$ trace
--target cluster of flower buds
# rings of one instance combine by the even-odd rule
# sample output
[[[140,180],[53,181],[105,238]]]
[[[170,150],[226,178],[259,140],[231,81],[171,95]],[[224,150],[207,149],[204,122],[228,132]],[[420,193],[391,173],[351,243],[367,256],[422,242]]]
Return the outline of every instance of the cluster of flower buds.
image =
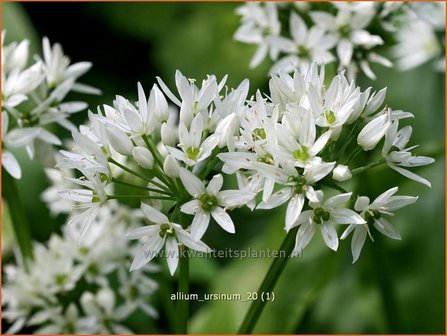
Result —
[[[233,38],[244,43],[257,45],[257,50],[250,63],[250,67],[257,67],[267,55],[275,62],[271,69],[272,74],[283,70],[291,73],[295,68],[305,70],[311,62],[316,61],[321,64],[327,64],[336,61],[340,69],[346,69],[349,78],[353,78],[360,71],[370,78],[376,79],[369,63],[375,63],[388,67],[392,67],[392,62],[383,56],[382,49],[391,44],[395,44],[392,51],[398,60],[398,66],[402,69],[409,69],[435,58],[443,56],[445,33],[445,3],[441,2],[425,3],[359,2],[307,3],[279,3],[275,2],[257,3],[250,2],[238,8],[237,12],[243,19]],[[440,69],[444,65],[444,57],[436,63]]]
[[[13,324],[6,333],[11,334],[16,333],[25,328],[37,328],[35,333],[44,334],[85,334],[106,333],[127,334],[134,333],[125,326],[125,321],[134,311],[139,310],[151,318],[157,318],[157,311],[149,303],[158,286],[148,273],[158,270],[157,266],[149,263],[139,271],[129,273],[126,266],[130,261],[130,257],[137,247],[126,238],[125,231],[138,225],[138,214],[122,205],[111,202],[99,212],[94,226],[87,237],[79,245],[75,244],[81,228],[76,226],[64,227],[62,235],[53,234],[46,245],[35,243],[33,247],[33,260],[28,262],[26,268],[22,263],[6,265],[2,301],[4,318]],[[55,185],[45,192],[44,198],[48,203],[54,199],[54,190],[61,187],[57,185],[62,177],[59,170],[49,170],[49,175]],[[71,212],[71,207],[63,207],[59,205],[53,210],[59,213]]]
[[[30,157],[49,145],[60,145],[61,141],[44,127],[50,124],[56,123],[72,131],[76,127],[67,119],[72,114],[87,109],[87,103],[79,101],[64,101],[68,93],[75,92],[90,94],[100,94],[99,90],[83,84],[77,83],[77,79],[90,69],[92,63],[86,62],[79,62],[70,65],[70,60],[63,52],[62,47],[58,44],[51,46],[47,38],[43,38],[43,58],[36,55],[34,63],[29,67],[29,40],[24,40],[19,43],[13,42],[4,46],[5,32],[2,36],[2,64],[1,68],[2,84],[2,165],[9,174],[18,180],[21,176],[21,168],[10,149],[25,147]]]
[[[86,237],[100,210],[110,201],[137,201],[148,224],[128,233],[128,238],[141,240],[141,244],[130,269],[138,269],[157,255],[165,246],[168,265],[172,275],[176,270],[180,251],[184,246],[204,253],[211,250],[202,240],[212,219],[225,231],[233,233],[237,230],[228,212],[244,205],[252,209],[271,209],[287,203],[284,228],[287,232],[298,225],[295,253],[301,253],[319,227],[327,247],[337,251],[339,240],[334,224],[349,225],[342,238],[354,231],[353,254],[356,261],[371,225],[390,238],[399,238],[398,231],[384,218],[397,209],[414,202],[416,197],[396,196],[397,188],[389,189],[370,204],[369,199],[346,190],[354,187],[348,181],[376,166],[386,166],[411,179],[430,186],[428,181],[407,169],[434,162],[431,158],[412,155],[407,145],[412,131],[410,125],[399,130],[399,120],[412,117],[411,113],[393,110],[384,105],[386,89],[374,92],[369,88],[363,92],[341,72],[329,81],[326,87],[324,70],[313,62],[306,73],[295,71],[293,75],[282,72],[271,77],[269,94],[258,92],[248,99],[249,82],[245,80],[234,90],[223,90],[226,78],[219,82],[215,76],[208,76],[200,87],[177,71],[175,78],[179,97],[174,94],[160,78],[151,90],[148,100],[142,87],[138,84],[138,100],[135,104],[118,95],[111,106],[104,105],[97,113],[89,113],[89,123],[72,132],[75,143],[72,151],[63,151],[59,167],[78,170],[82,176],[70,180],[78,186],[60,192],[62,198],[78,203],[69,224],[83,227],[79,236]],[[236,176],[238,189],[225,189],[223,174]],[[166,96],[179,110],[170,108]]]

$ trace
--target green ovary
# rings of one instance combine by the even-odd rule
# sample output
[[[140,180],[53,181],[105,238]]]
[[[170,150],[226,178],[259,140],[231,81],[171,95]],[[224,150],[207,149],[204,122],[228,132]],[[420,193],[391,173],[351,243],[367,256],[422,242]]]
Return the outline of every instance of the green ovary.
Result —
[[[333,124],[336,120],[336,117],[334,112],[332,111],[326,111],[324,114],[327,121],[329,125]]]
[[[266,133],[264,128],[255,128],[252,133],[252,137],[253,141],[261,140],[265,140],[266,138]]]
[[[260,162],[267,164],[272,165],[274,164],[274,160],[272,155],[268,154],[265,154],[265,155],[258,158],[257,161]]]
[[[160,226],[160,229],[159,234],[161,238],[163,238],[167,235],[169,237],[174,237],[175,235],[175,229],[170,226],[172,225],[165,223]]]
[[[315,223],[320,224],[324,221],[328,221],[330,218],[330,213],[322,208],[320,207],[315,209],[314,208],[313,214],[314,214],[312,218]]]
[[[186,151],[186,155],[189,159],[194,160],[196,160],[200,152],[200,148],[192,147],[188,147]]]
[[[310,156],[308,147],[304,146],[303,146],[299,149],[294,151],[292,154],[295,159],[300,161],[304,161],[308,160]]]
[[[207,194],[202,194],[204,195],[200,196],[199,200],[201,203],[202,209],[209,212],[210,211],[216,206],[217,206],[217,199],[215,196]]]

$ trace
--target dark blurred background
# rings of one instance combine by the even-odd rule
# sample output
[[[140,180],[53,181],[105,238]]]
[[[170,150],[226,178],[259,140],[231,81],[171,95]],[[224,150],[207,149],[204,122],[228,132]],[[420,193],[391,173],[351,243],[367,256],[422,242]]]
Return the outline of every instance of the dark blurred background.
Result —
[[[372,198],[394,185],[399,185],[401,194],[416,195],[420,197],[417,203],[398,212],[391,222],[401,231],[402,241],[392,241],[374,232],[375,242],[367,241],[359,261],[351,265],[350,241],[342,242],[340,250],[336,254],[323,246],[320,237],[316,237],[301,259],[291,260],[275,290],[276,301],[267,305],[255,333],[445,333],[445,268],[444,119],[444,74],[435,73],[429,64],[417,69],[404,73],[377,67],[378,80],[373,82],[361,77],[358,84],[365,88],[372,85],[376,90],[388,86],[388,103],[392,108],[414,112],[412,144],[422,144],[417,150],[419,154],[428,154],[436,157],[436,164],[415,171],[432,181],[431,189],[406,179],[388,169],[375,168],[362,181],[361,188],[369,190]],[[6,41],[29,38],[34,53],[41,53],[40,40],[45,35],[53,42],[60,42],[72,61],[92,61],[93,69],[81,80],[104,91],[101,97],[78,97],[87,101],[93,111],[100,104],[110,104],[117,93],[131,99],[136,98],[136,84],[139,80],[148,92],[158,75],[173,89],[175,69],[180,69],[186,76],[201,80],[206,74],[229,75],[228,86],[235,86],[244,78],[250,78],[251,95],[257,87],[266,90],[268,82],[266,74],[271,64],[266,60],[258,69],[248,70],[248,64],[255,48],[232,40],[232,36],[240,21],[234,12],[238,4],[230,3],[3,3],[3,29],[7,30]],[[271,260],[263,259],[227,260],[200,259],[192,261],[192,290],[210,293],[244,293],[257,290]],[[278,210],[251,213],[243,209],[235,213],[238,234],[232,236],[214,227],[204,239],[216,249],[234,248],[277,249],[283,237],[284,208]],[[22,154],[20,158],[25,173],[19,183],[35,239],[44,241],[63,224],[64,217],[52,218],[38,196],[49,185],[39,165]],[[206,304],[193,303],[191,333],[234,333],[248,307],[246,302],[213,302]],[[4,262],[9,261],[12,242],[8,227],[7,211],[3,211],[3,234]],[[162,315],[154,332],[169,332]],[[138,318],[133,325],[136,331],[147,332]],[[79,113],[73,121],[80,125],[86,118],[86,113]],[[69,137],[67,132],[55,130],[61,137]]]

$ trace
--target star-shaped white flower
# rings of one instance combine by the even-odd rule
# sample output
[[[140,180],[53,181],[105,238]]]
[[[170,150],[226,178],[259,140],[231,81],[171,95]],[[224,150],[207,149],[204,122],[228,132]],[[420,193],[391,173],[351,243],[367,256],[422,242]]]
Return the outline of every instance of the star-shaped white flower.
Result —
[[[143,239],[143,244],[139,249],[135,256],[130,269],[132,271],[141,267],[157,256],[163,246],[165,246],[167,262],[171,275],[174,274],[178,264],[179,256],[179,244],[183,244],[188,247],[196,251],[208,253],[212,250],[203,242],[193,239],[190,233],[183,229],[181,225],[172,222],[161,212],[149,205],[142,203],[141,208],[145,217],[155,224],[135,229],[127,234],[129,239]]]
[[[183,213],[195,215],[191,225],[191,235],[194,240],[199,240],[204,234],[208,227],[211,215],[215,220],[226,232],[235,233],[235,229],[233,221],[226,211],[227,208],[232,208],[244,205],[253,199],[256,194],[241,190],[227,190],[221,191],[223,183],[223,178],[221,174],[215,175],[210,181],[206,187],[204,183],[200,179],[185,168],[180,168],[180,178],[184,186],[188,192],[194,199],[182,205],[180,209]]]
[[[398,190],[397,186],[386,191],[379,196],[371,203],[369,198],[365,196],[358,197],[354,207],[356,211],[360,212],[361,217],[365,219],[366,223],[361,225],[351,224],[344,232],[340,239],[344,239],[352,232],[351,248],[353,257],[353,263],[358,259],[366,239],[367,234],[369,235],[372,241],[374,241],[368,226],[372,225],[381,233],[393,239],[401,239],[400,235],[393,225],[388,222],[383,216],[384,215],[393,216],[393,212],[403,207],[411,204],[417,201],[418,197],[406,196],[393,196]]]
[[[323,201],[324,195],[321,190],[317,192],[317,202],[312,201],[308,203],[313,210],[307,210],[301,213],[298,219],[292,227],[300,226],[296,238],[296,243],[293,252],[294,255],[300,254],[308,244],[314,235],[317,227],[320,226],[322,236],[325,243],[332,250],[337,251],[339,242],[337,233],[333,225],[336,224],[352,224],[357,225],[366,223],[365,220],[352,210],[344,208],[344,204],[350,199],[352,193],[346,193],[337,195]]]

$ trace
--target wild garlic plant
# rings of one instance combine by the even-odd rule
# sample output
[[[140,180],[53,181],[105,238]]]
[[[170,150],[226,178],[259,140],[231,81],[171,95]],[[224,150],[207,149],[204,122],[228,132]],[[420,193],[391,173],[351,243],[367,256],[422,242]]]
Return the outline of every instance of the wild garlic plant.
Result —
[[[125,231],[138,226],[139,213],[114,202],[110,202],[99,213],[88,237],[77,245],[76,241],[82,227],[78,226],[64,226],[61,235],[53,234],[47,243],[43,244],[35,242],[33,246],[33,260],[24,267],[23,263],[5,265],[5,275],[2,298],[3,316],[11,325],[6,333],[11,334],[30,329],[39,334],[85,334],[106,333],[129,334],[134,332],[124,325],[126,320],[135,310],[140,310],[151,319],[157,318],[158,312],[151,304],[152,296],[159,286],[149,274],[159,269],[155,264],[148,264],[137,272],[129,273],[126,266],[136,246],[126,238]],[[48,175],[54,184],[44,194],[44,198],[50,208],[56,213],[71,213],[71,208],[58,202],[54,203],[55,197],[54,190],[60,189],[61,171],[49,168]]]
[[[46,126],[55,123],[71,131],[76,127],[67,119],[73,114],[84,110],[88,107],[84,101],[66,101],[66,96],[71,92],[77,92],[89,94],[100,94],[98,89],[77,82],[78,78],[85,74],[91,67],[91,62],[78,62],[70,65],[70,60],[63,52],[61,45],[56,43],[52,46],[47,38],[43,38],[42,47],[44,56],[36,55],[33,64],[29,66],[29,41],[25,40],[4,45],[5,32],[2,32],[2,65],[1,69],[2,79],[2,166],[13,178],[21,179],[22,172],[18,162],[10,150],[25,147],[31,159],[48,145],[61,145],[60,139],[47,130]]]
[[[436,60],[435,66],[439,70],[445,71],[444,53],[445,45],[445,3],[441,2],[407,3],[403,2],[365,2],[304,3],[300,2],[289,3],[273,2],[258,3],[252,2],[240,6],[236,13],[241,16],[241,25],[234,34],[234,39],[244,43],[257,45],[257,49],[250,63],[251,69],[257,66],[268,56],[274,63],[269,72],[276,73],[282,70],[291,73],[296,67],[304,72],[311,62],[316,61],[321,64],[336,62],[338,69],[345,69],[349,78],[354,78],[359,71],[372,79],[376,77],[369,64],[374,63],[387,67],[392,67],[393,63],[384,56],[390,48],[399,68],[406,71],[430,60]]]
[[[372,227],[391,238],[399,238],[395,228],[385,218],[394,211],[415,201],[416,197],[396,196],[397,187],[387,191],[372,203],[349,190],[348,180],[357,180],[361,174],[377,166],[386,166],[408,178],[429,186],[429,182],[408,169],[433,163],[433,159],[411,154],[412,147],[407,147],[412,131],[410,125],[399,129],[399,121],[413,117],[411,113],[392,109],[384,104],[386,88],[374,93],[371,88],[363,91],[341,73],[328,81],[326,86],[324,69],[313,63],[306,73],[272,75],[268,94],[258,92],[247,101],[248,81],[243,81],[236,89],[223,91],[225,80],[218,82],[215,76],[209,76],[198,87],[195,80],[189,80],[178,71],[175,78],[180,99],[158,78],[162,92],[155,83],[147,99],[142,86],[138,84],[138,101],[134,103],[118,95],[112,106],[105,105],[95,113],[89,112],[90,125],[73,132],[75,144],[73,151],[62,151],[61,168],[77,169],[82,176],[72,180],[78,187],[62,191],[62,196],[78,203],[76,214],[72,216],[69,225],[84,225],[81,237],[87,237],[97,215],[111,201],[133,199],[141,202],[141,210],[150,224],[128,232],[129,239],[139,239],[141,244],[130,269],[136,270],[157,256],[163,247],[171,275],[175,272],[184,246],[202,252],[211,251],[203,239],[212,219],[225,231],[234,234],[239,223],[234,223],[229,214],[232,209],[246,205],[251,209],[272,209],[287,203],[284,230],[288,232],[298,226],[293,254],[301,253],[319,227],[324,241],[330,249],[337,250],[339,242],[336,226],[347,225],[343,238],[354,232],[352,249],[355,262],[364,241],[364,232],[371,234]],[[224,175],[236,176],[238,189],[223,189]],[[170,113],[165,95],[179,108],[179,124],[174,123],[175,113]],[[126,194],[112,193],[120,184],[129,187]],[[120,167],[119,174],[112,167]]]

